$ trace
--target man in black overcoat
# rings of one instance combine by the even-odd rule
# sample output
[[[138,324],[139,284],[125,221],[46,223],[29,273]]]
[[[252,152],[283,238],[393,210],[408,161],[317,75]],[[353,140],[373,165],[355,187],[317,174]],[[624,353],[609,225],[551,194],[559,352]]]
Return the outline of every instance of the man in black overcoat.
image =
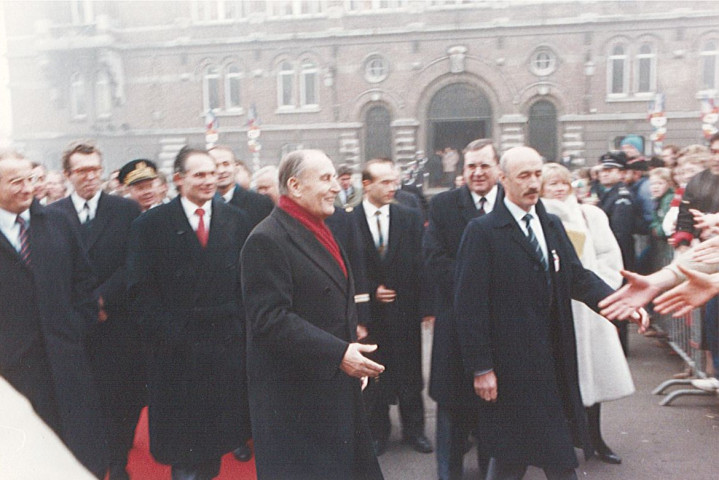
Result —
[[[49,211],[32,200],[33,180],[31,163],[17,153],[5,153],[0,156],[0,306],[0,373],[20,392],[27,397],[43,420],[54,429],[77,458],[98,478],[104,477],[107,468],[106,433],[99,395],[85,350],[88,328],[98,320],[97,301],[91,296],[95,281],[78,232],[64,214]]]
[[[131,200],[101,192],[102,153],[94,144],[76,141],[65,150],[62,160],[64,173],[75,189],[71,195],[52,204],[49,208],[61,211],[78,227],[96,277],[95,294],[100,312],[98,322],[91,326],[87,343],[93,371],[99,387],[107,420],[110,462],[109,480],[127,479],[126,466],[140,412],[146,403],[144,356],[139,328],[129,309],[126,287],[125,263],[131,223],[141,213],[138,204]],[[141,166],[132,172],[135,179],[149,181],[154,177],[148,169]]]
[[[379,379],[380,397],[370,412],[370,422],[377,454],[384,453],[391,429],[388,406],[399,403],[403,440],[421,453],[431,453],[433,449],[424,432],[424,407],[421,393],[423,386],[421,363],[421,324],[425,302],[423,295],[424,279],[421,246],[423,223],[420,212],[393,203],[397,185],[397,174],[392,163],[384,159],[372,159],[365,164],[362,174],[364,200],[352,211],[361,236],[359,247],[364,250],[365,269],[371,301],[369,322],[366,326],[369,337],[378,344],[377,359],[387,368]]]
[[[249,399],[258,479],[325,480],[348,479],[383,479],[382,474],[372,448],[371,437],[361,398],[361,379],[379,375],[384,367],[363,356],[377,348],[356,342],[357,312],[355,305],[353,276],[347,258],[323,221],[335,211],[333,204],[339,188],[332,162],[322,151],[302,150],[286,154],[279,166],[280,200],[277,208],[253,230],[242,251],[242,284],[247,316]]]
[[[506,196],[489,214],[471,221],[464,233],[457,256],[455,291],[456,320],[466,377],[481,400],[479,418],[482,446],[491,458],[486,479],[521,479],[529,464],[543,468],[548,479],[575,479],[577,462],[573,445],[578,442],[590,453],[583,407],[578,387],[576,349],[570,299],[580,300],[598,311],[597,303],[613,290],[598,277],[583,268],[559,219],[546,213],[539,199],[542,164],[541,156],[529,147],[517,147],[505,152],[500,162],[500,177]]]
[[[459,342],[453,319],[454,276],[456,255],[464,230],[469,221],[492,211],[498,201],[502,201],[503,193],[497,183],[499,173],[498,156],[490,139],[479,139],[468,144],[464,151],[463,175],[465,186],[437,194],[430,203],[429,223],[423,239],[423,246],[427,276],[432,280],[437,292],[435,308],[436,316],[433,336],[431,370],[429,389],[430,396],[437,402],[437,458],[438,476],[440,480],[461,480],[463,471],[463,458],[469,433],[476,425],[476,402],[473,390],[462,381],[463,369]],[[482,457],[480,452],[480,470],[485,471],[488,459]]]
[[[176,157],[174,180],[182,194],[168,203],[154,208],[137,218],[132,227],[127,269],[129,294],[140,324],[151,346],[148,362],[150,451],[159,462],[172,465],[173,480],[210,479],[218,475],[221,456],[244,444],[250,435],[240,427],[246,424],[247,410],[242,399],[246,396],[244,316],[241,295],[239,259],[241,248],[249,232],[249,223],[243,213],[215,197],[216,187],[215,162],[205,150],[183,148]]]
[[[213,159],[215,159],[217,167],[217,194],[228,203],[242,210],[247,216],[253,228],[263,219],[270,214],[274,207],[274,203],[269,197],[244,188],[235,182],[235,178],[237,170],[237,160],[233,152],[229,147],[223,146],[214,146],[209,152]]]

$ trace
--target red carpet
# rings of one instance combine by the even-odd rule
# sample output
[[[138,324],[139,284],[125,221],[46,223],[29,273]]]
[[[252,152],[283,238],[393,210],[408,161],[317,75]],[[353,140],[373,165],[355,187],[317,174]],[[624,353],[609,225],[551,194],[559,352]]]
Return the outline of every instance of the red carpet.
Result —
[[[147,407],[142,412],[136,431],[133,448],[130,452],[127,469],[131,480],[170,480],[171,476],[170,466],[159,464],[154,460],[149,451]],[[231,454],[227,454],[222,459],[221,471],[217,479],[222,480],[256,480],[256,473],[254,460],[244,463],[237,461]]]

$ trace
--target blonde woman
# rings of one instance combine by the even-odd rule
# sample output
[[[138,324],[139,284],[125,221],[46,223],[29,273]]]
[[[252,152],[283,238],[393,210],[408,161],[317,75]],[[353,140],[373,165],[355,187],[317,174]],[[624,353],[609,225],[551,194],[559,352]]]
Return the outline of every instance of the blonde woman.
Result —
[[[580,302],[572,301],[577,348],[579,384],[583,402],[587,412],[590,439],[599,459],[608,463],[619,464],[622,460],[606,444],[602,438],[600,424],[600,403],[621,398],[632,394],[635,390],[629,368],[622,350],[616,328],[608,321]],[[604,212],[597,207],[578,203],[571,184],[571,175],[568,169],[558,164],[544,164],[541,196],[546,209],[560,218],[584,267],[594,272],[613,288],[618,288],[622,282],[619,270],[623,268],[621,253]]]

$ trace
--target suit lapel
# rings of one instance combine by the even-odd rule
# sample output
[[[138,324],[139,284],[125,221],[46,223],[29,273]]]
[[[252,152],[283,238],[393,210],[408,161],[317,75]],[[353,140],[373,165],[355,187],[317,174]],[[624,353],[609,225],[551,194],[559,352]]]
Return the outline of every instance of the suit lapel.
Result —
[[[459,191],[458,198],[458,207],[460,211],[462,216],[467,223],[479,215],[479,213],[474,203],[473,199],[469,190],[467,186],[463,186]]]
[[[382,261],[386,264],[390,264],[394,255],[399,250],[401,241],[401,234],[404,230],[403,220],[398,211],[398,207],[394,204],[390,204],[389,212],[390,211],[389,221],[387,250]]]
[[[497,225],[498,227],[505,228],[509,233],[510,238],[520,246],[529,256],[532,260],[541,265],[541,260],[537,255],[529,240],[519,226],[516,221],[502,201],[498,201],[493,209],[496,211]]]
[[[103,192],[100,196],[95,216],[88,227],[81,227],[84,228],[90,228],[86,235],[82,235],[86,238],[86,246],[87,250],[91,250],[92,247],[96,242],[105,228],[112,214],[112,208],[106,194]]]
[[[297,247],[301,251],[314,263],[321,269],[346,293],[348,288],[348,281],[336,260],[314,235],[297,220],[280,208],[275,208],[271,214],[289,234],[290,238]],[[343,260],[346,266],[349,265],[347,259],[343,255]]]
[[[206,249],[214,248],[220,244],[222,235],[226,232],[226,225],[228,221],[224,207],[224,201],[215,197],[212,201],[212,215],[209,228],[209,235],[208,242]]]
[[[170,221],[174,233],[182,238],[181,240],[195,261],[199,260],[202,252],[202,248],[195,232],[190,224],[180,201],[180,196],[178,196],[170,202]]]
[[[7,238],[4,233],[0,232],[0,250],[5,250],[7,254],[20,260],[20,255]]]
[[[374,238],[370,230],[366,216],[366,212],[362,203],[360,203],[353,212],[358,223],[368,254],[368,260],[377,265],[379,265],[382,261],[376,246]]]

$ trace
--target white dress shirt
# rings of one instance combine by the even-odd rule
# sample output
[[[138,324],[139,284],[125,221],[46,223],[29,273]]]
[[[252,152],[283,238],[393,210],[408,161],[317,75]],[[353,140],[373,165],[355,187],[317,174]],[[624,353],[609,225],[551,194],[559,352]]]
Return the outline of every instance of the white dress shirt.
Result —
[[[487,194],[483,196],[486,200],[484,206],[485,213],[490,213],[493,209],[496,202],[497,195],[498,191],[498,187],[495,185]],[[473,201],[476,208],[479,209],[480,205],[481,196],[470,190]]]
[[[85,223],[88,219],[91,220],[95,218],[97,210],[100,194],[101,196],[101,191],[99,190],[93,197],[88,200],[84,199],[77,194],[77,192],[73,192],[70,196],[71,199],[78,216],[80,223]],[[88,205],[89,213],[84,207],[86,203]]]
[[[548,265],[550,265],[550,256],[549,258],[545,237],[542,228],[541,223],[538,218],[536,211],[535,206],[532,206],[529,212],[523,210],[523,209],[512,202],[505,196],[504,202],[507,207],[526,237],[527,233],[526,223],[522,218],[528,213],[532,214],[532,220],[530,221],[530,225],[534,233],[540,247],[544,255]]]
[[[363,206],[366,216],[369,228],[375,242],[375,246],[379,246],[379,235],[380,231],[378,229],[376,212],[380,212],[379,218],[383,242],[386,250],[389,242],[389,226],[390,218],[389,211],[390,209],[388,204],[378,208],[365,199],[363,202]]]
[[[14,248],[19,252],[21,248],[19,234],[20,236],[20,225],[16,223],[17,214],[5,210],[0,208],[0,230]],[[26,228],[30,228],[30,214],[29,209],[21,213],[20,216],[26,221]]]
[[[234,195],[237,185],[233,185],[233,187],[229,189],[227,193],[225,193],[222,197],[226,203],[230,203]]]
[[[186,216],[190,224],[194,231],[197,231],[199,224],[200,217],[196,213],[196,209],[201,208],[205,211],[203,216],[205,228],[209,233],[210,227],[210,223],[212,215],[212,201],[208,200],[204,205],[200,207],[186,198],[181,196],[180,201]]]

